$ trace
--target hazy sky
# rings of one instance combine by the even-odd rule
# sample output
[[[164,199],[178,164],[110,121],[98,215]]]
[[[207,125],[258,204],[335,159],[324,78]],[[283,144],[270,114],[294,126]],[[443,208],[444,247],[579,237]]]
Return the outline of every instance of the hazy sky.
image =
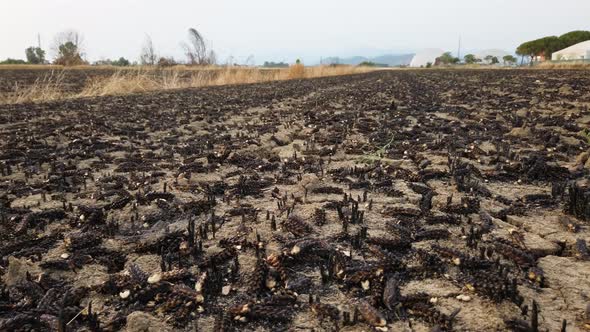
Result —
[[[182,57],[180,42],[186,39],[187,28],[194,27],[205,36],[222,60],[231,54],[240,61],[252,54],[258,64],[266,60],[292,61],[298,56],[309,62],[316,62],[322,56],[378,55],[384,53],[412,52],[424,48],[439,48],[456,52],[459,34],[465,50],[500,48],[511,52],[523,41],[547,35],[557,35],[573,30],[590,30],[590,0],[520,0],[446,0],[364,0],[360,1],[320,0],[283,1],[279,0],[202,1],[196,0],[100,0],[96,1],[74,0],[1,0],[0,11],[0,58],[24,58],[24,48],[37,44],[37,33],[41,34],[42,46],[48,49],[56,32],[67,29],[76,29],[84,35],[88,60],[125,57],[136,61],[146,33],[150,35],[160,55]]]

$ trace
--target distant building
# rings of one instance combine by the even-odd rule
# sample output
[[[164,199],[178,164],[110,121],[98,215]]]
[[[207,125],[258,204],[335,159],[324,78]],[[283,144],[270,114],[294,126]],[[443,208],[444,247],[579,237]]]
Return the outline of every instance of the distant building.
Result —
[[[533,63],[534,62],[542,62],[546,61],[546,58],[544,53],[540,53],[536,55],[532,58]]]
[[[556,60],[590,60],[590,40],[589,40],[571,46],[556,52],[552,53],[551,59],[555,61]]]
[[[410,63],[410,67],[425,67],[429,64],[434,65],[436,61],[436,58],[441,56],[445,51],[438,49],[424,49],[424,50],[417,52],[412,59]]]

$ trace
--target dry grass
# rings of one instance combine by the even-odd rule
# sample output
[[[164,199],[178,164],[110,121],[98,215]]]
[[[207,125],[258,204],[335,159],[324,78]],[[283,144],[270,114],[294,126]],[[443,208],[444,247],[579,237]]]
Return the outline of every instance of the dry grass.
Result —
[[[162,69],[148,67],[118,70],[110,76],[103,78],[98,78],[88,81],[81,92],[75,93],[64,92],[60,87],[64,82],[64,71],[54,72],[40,80],[36,81],[34,85],[23,87],[17,87],[14,94],[0,98],[0,103],[10,104],[28,102],[42,102],[70,98],[104,96],[109,95],[123,95],[142,92],[221,85],[254,83],[294,79],[344,75],[368,72],[376,69],[365,67],[341,66],[324,66],[306,67],[302,65],[294,65],[288,68],[276,69],[263,69],[247,67],[196,67],[179,66]],[[89,66],[73,67],[73,70],[82,69]]]
[[[53,71],[53,70],[36,80],[33,84],[23,87],[16,85],[13,93],[6,95],[0,94],[0,104],[11,104],[29,102],[45,102],[59,99],[64,96],[63,87],[65,83],[65,76],[63,71]]]
[[[288,77],[291,79],[297,79],[304,78],[305,76],[305,69],[304,65],[298,63],[289,67]]]
[[[536,65],[532,68],[547,69],[590,69],[590,62],[584,61],[586,62],[580,61],[574,61],[570,62],[543,62]]]
[[[81,92],[71,97],[89,97],[111,95],[119,94],[120,90],[128,94],[147,91],[153,89],[156,83],[147,73],[139,71],[131,72],[118,71],[106,78],[98,78],[90,80],[85,86]]]

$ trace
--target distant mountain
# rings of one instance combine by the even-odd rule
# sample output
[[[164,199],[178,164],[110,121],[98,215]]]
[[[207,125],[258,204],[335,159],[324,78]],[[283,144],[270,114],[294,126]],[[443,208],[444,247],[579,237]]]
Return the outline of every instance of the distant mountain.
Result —
[[[378,64],[383,64],[388,66],[392,66],[409,65],[414,55],[415,54],[388,54],[380,56],[370,57],[356,56],[344,58],[336,57],[331,57],[322,59],[321,64],[338,64],[357,65],[363,62],[372,62]]]
[[[390,55],[384,55],[375,57],[371,59],[372,62],[379,63],[387,64],[390,66],[392,66],[409,65],[414,55],[415,54],[410,54],[394,55],[388,54]]]

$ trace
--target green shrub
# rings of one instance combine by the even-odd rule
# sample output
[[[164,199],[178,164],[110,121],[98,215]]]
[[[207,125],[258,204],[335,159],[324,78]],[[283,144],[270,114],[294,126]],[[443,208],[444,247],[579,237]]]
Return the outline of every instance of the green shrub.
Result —
[[[360,66],[373,67],[377,66],[374,62],[368,61],[364,61],[362,62],[357,66]]]
[[[0,61],[0,65],[6,65],[23,64],[27,64],[27,62],[23,60],[19,59],[15,59],[7,58],[6,60],[2,61]]]

